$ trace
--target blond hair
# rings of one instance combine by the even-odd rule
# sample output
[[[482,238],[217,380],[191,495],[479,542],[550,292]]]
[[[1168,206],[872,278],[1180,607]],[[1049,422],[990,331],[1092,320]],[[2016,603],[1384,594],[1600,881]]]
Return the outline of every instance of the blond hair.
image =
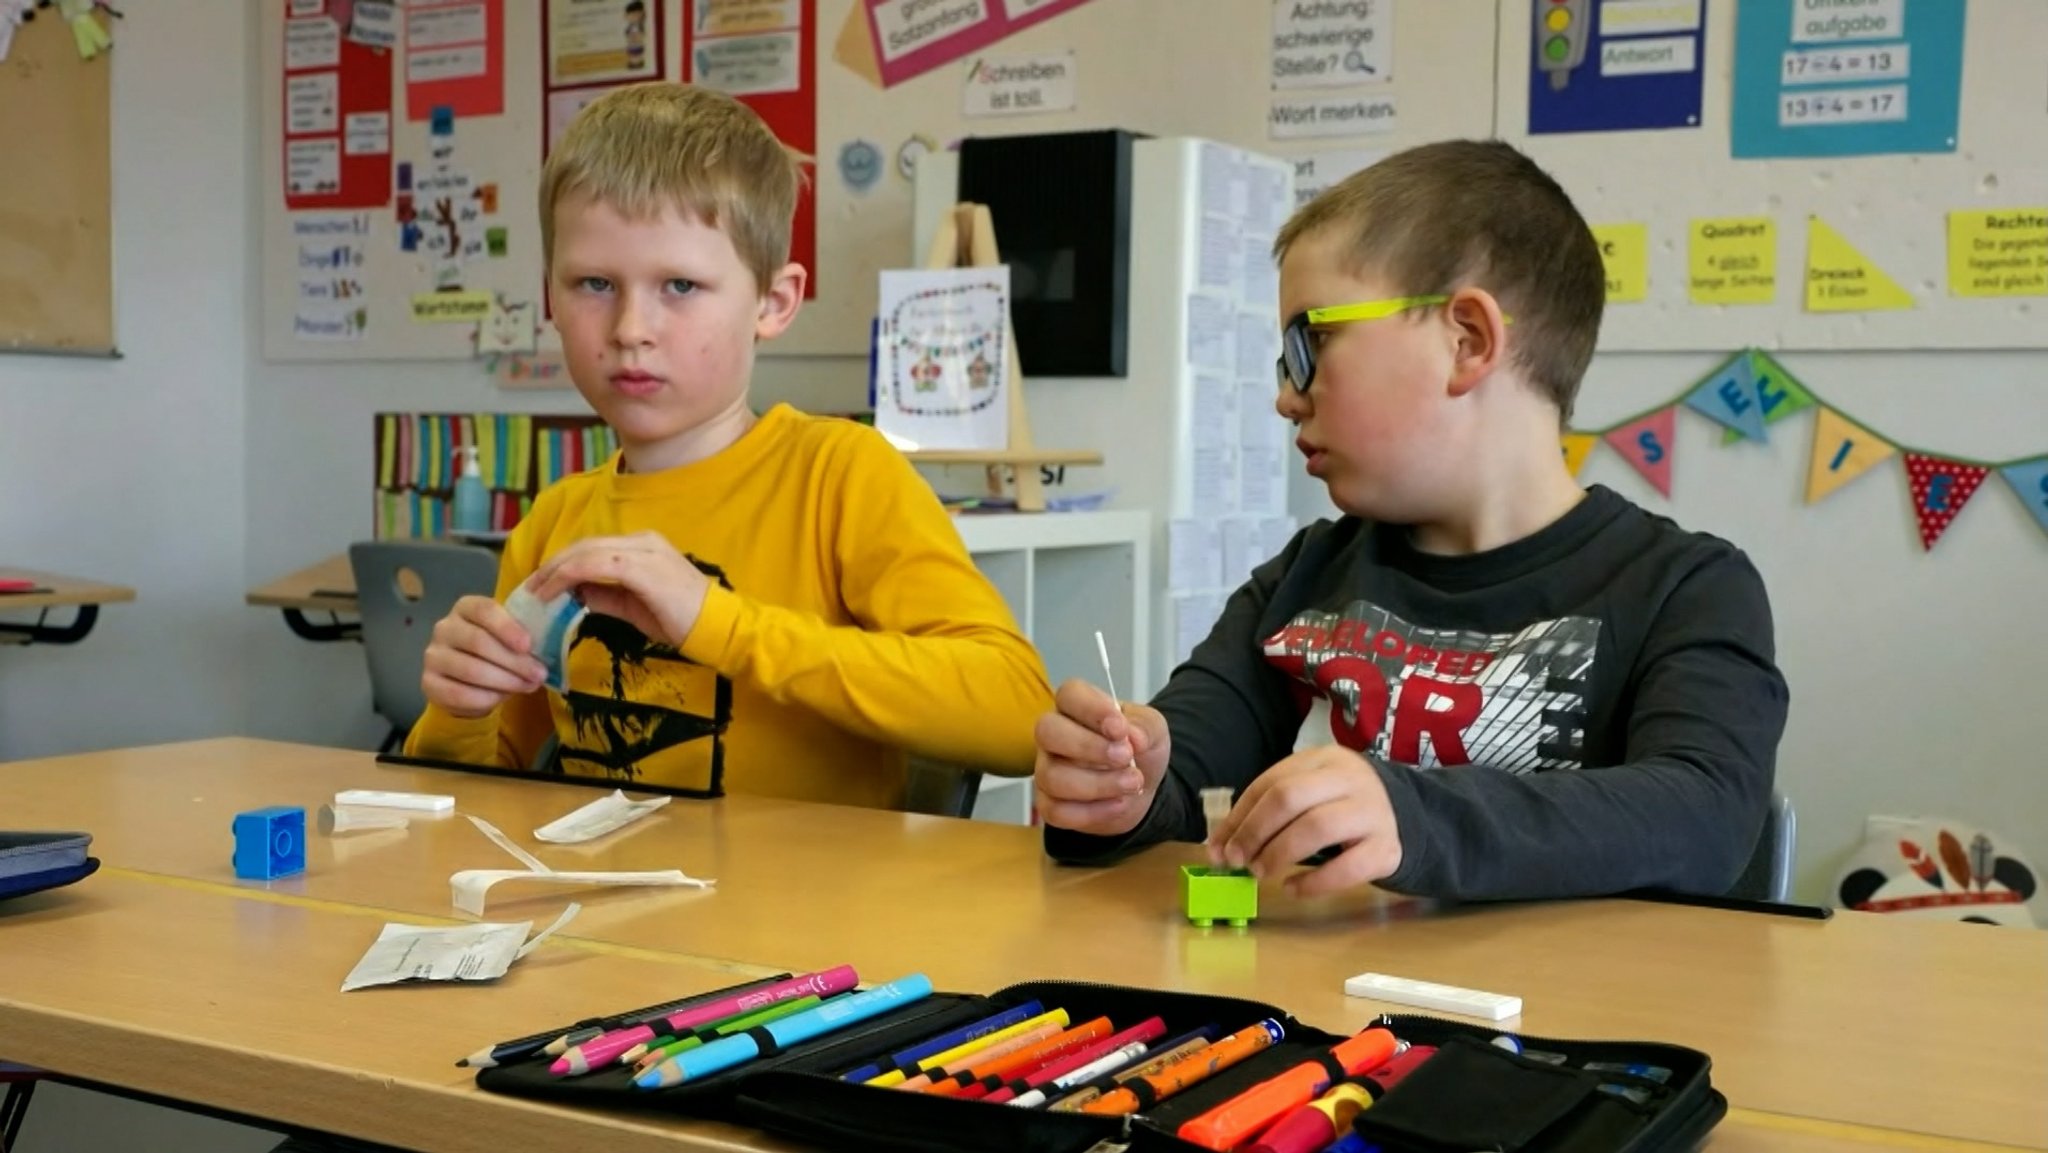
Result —
[[[1395,293],[1438,296],[1469,285],[1489,290],[1513,319],[1512,359],[1532,385],[1569,419],[1579,384],[1593,354],[1605,301],[1605,266],[1591,230],[1560,185],[1524,154],[1500,141],[1449,141],[1420,146],[1389,156],[1328,189],[1300,209],[1280,231],[1273,249],[1277,260],[1304,236],[1330,229],[1349,250],[1349,267],[1388,278]]]
[[[709,89],[674,83],[647,83],[611,91],[581,111],[544,164],[538,188],[544,260],[551,264],[555,205],[572,194],[586,196],[631,218],[645,219],[673,206],[725,231],[762,288],[789,259],[792,223],[803,172],[796,155],[782,145],[757,114],[730,96]]]

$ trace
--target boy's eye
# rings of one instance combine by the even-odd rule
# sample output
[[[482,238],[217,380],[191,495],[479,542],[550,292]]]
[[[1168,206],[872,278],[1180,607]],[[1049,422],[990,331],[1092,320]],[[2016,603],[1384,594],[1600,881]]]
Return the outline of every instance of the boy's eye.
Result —
[[[1311,348],[1318,351],[1325,345],[1331,334],[1328,329],[1310,328],[1307,333],[1308,338]]]
[[[601,277],[588,276],[577,278],[575,285],[580,291],[603,293],[611,290],[612,284],[608,279]]]
[[[682,278],[672,278],[666,282],[667,290],[676,295],[687,295],[695,291],[697,287],[696,282]]]

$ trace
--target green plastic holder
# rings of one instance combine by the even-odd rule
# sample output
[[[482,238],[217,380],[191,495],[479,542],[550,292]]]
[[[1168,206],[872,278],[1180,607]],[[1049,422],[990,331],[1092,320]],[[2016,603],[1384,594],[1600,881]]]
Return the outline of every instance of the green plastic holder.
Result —
[[[1240,928],[1257,917],[1257,878],[1245,870],[1216,869],[1195,865],[1183,865],[1181,870],[1184,905],[1187,919],[1196,926],[1209,927],[1220,921]]]

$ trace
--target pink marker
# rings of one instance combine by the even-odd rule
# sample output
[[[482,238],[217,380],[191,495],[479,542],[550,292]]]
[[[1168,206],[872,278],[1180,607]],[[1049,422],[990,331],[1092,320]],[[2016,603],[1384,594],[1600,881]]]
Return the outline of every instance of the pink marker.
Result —
[[[859,979],[852,966],[842,965],[835,968],[798,977],[669,1015],[661,1020],[666,1032],[679,1036],[697,1027],[721,1021],[785,1000],[808,995],[828,997],[854,988]],[[660,1035],[664,1030],[651,1023],[609,1032],[566,1051],[549,1069],[556,1076],[582,1075],[610,1063],[629,1050]]]

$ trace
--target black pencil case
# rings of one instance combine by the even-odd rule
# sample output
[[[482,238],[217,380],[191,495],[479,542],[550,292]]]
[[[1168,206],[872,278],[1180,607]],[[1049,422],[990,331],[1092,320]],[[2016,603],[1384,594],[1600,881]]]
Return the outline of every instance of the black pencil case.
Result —
[[[482,1070],[476,1081],[485,1090],[579,1106],[644,1110],[738,1122],[833,1149],[1015,1153],[1082,1153],[1093,1149],[1199,1153],[1199,1147],[1174,1136],[1180,1125],[1255,1084],[1322,1054],[1347,1036],[1300,1023],[1280,1007],[1250,1000],[1091,983],[1044,981],[1014,985],[985,996],[942,992],[856,1026],[671,1089],[641,1091],[624,1068],[555,1079],[544,1060]],[[1506,1107],[1531,1097],[1535,1112],[1491,1111],[1518,1142],[1497,1144],[1502,1153],[1649,1153],[1693,1148],[1725,1113],[1725,1100],[1711,1088],[1707,1055],[1668,1044],[1519,1039],[1531,1051],[1563,1056],[1564,1070],[1493,1046],[1501,1030],[1430,1017],[1395,1014],[1379,1021],[1406,1042],[1439,1046],[1438,1054],[1359,1116],[1361,1133],[1375,1111],[1387,1122],[1372,1137],[1386,1153],[1433,1153],[1466,1131],[1404,1122],[1411,1114],[1457,1118],[1466,1111],[1437,1102],[1445,1077],[1421,1077],[1441,1057],[1469,1092]],[[1136,1115],[1121,1117],[1029,1109],[842,1081],[840,1075],[921,1041],[1032,1000],[1067,1011],[1072,1025],[1107,1015],[1118,1030],[1157,1015],[1171,1038],[1210,1024],[1226,1035],[1270,1018],[1281,1023],[1285,1039]],[[1664,1080],[1583,1069],[1587,1063],[1661,1068]]]

